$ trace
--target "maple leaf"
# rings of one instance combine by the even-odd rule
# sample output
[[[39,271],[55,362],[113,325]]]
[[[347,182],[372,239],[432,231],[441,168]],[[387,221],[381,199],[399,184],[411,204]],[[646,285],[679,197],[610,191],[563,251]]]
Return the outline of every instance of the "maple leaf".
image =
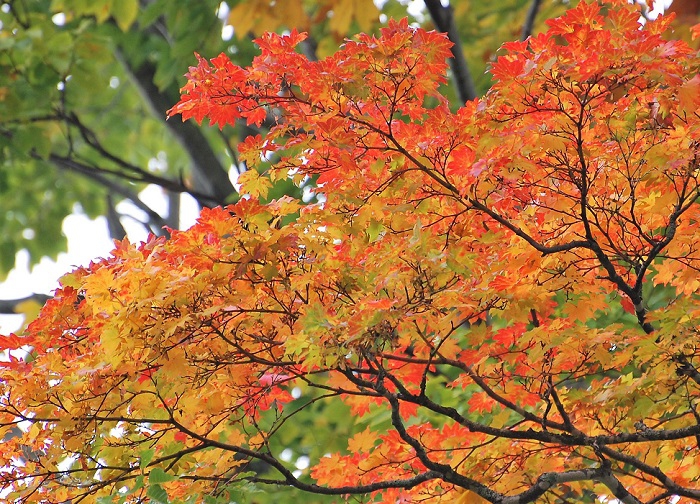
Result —
[[[550,27],[549,34],[554,35],[573,35],[579,30],[585,27],[589,29],[600,29],[603,24],[603,18],[600,14],[600,7],[595,3],[581,2],[577,7],[568,11],[561,17],[546,21]]]
[[[578,491],[659,500],[675,494],[695,499],[698,423],[693,407],[700,381],[696,319],[700,316],[698,226],[700,222],[698,56],[685,42],[668,38],[668,17],[639,26],[636,6],[618,1],[607,4],[581,2],[535,38],[506,44],[492,68],[496,82],[487,95],[453,112],[440,92],[451,53],[447,37],[393,20],[377,35],[357,35],[331,56],[312,62],[297,50],[303,33],[264,34],[256,40],[261,52],[247,68],[235,66],[226,55],[198,59],[171,114],[223,126],[241,120],[270,127],[240,145],[248,170],[238,178],[244,198],[226,208],[204,209],[193,227],[139,244],[118,242],[112,255],[70,274],[25,333],[0,339],[6,350],[32,349],[24,362],[11,355],[0,367],[2,493],[20,500],[105,501],[143,491],[136,499],[205,501],[234,484],[291,486],[305,492],[395,501],[450,501],[474,494],[493,502],[527,502]],[[324,201],[308,205],[274,194],[274,182],[314,180]],[[300,469],[278,452],[310,437],[323,448],[309,451],[310,469]],[[342,1],[335,23],[358,19],[358,3]],[[265,20],[241,4],[235,8],[250,28]],[[261,464],[260,475],[243,472]]]
[[[700,75],[697,75],[684,83],[678,91],[679,105],[678,109],[680,113],[687,114],[691,114],[699,109],[700,109]]]
[[[480,414],[487,413],[491,412],[495,404],[492,398],[488,397],[487,393],[481,392],[477,392],[472,394],[467,402],[470,411],[476,413]]]
[[[371,432],[369,426],[365,430],[354,435],[348,442],[348,450],[352,453],[361,453],[370,451],[374,446],[378,439],[375,433]]]
[[[697,24],[691,27],[692,40],[697,40],[695,39],[700,38],[700,23]]]

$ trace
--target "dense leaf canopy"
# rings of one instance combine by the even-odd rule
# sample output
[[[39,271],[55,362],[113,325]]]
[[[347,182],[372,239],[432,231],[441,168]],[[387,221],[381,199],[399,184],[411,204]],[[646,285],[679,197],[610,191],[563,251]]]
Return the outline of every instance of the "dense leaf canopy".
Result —
[[[310,33],[302,49],[312,60],[334,53],[345,36],[377,29],[382,18],[407,16],[405,1],[389,0],[376,7],[371,0],[231,0],[224,2],[217,0],[24,0],[0,3],[0,194],[4,216],[0,221],[0,279],[14,266],[17,251],[25,250],[32,266],[45,256],[54,257],[66,247],[61,225],[64,218],[75,211],[108,218],[112,238],[120,239],[140,221],[147,231],[164,235],[163,227],[180,228],[180,194],[191,195],[200,206],[211,207],[233,202],[239,197],[228,177],[243,169],[236,156],[236,146],[250,133],[265,133],[268,123],[259,128],[248,128],[240,121],[219,132],[178,121],[165,122],[165,111],[178,100],[182,77],[195,52],[211,56],[225,51],[238,65],[248,65],[257,51],[251,39],[267,31],[296,29]],[[543,27],[545,19],[564,11],[565,5],[555,1],[529,13],[529,0],[479,1],[445,7],[437,0],[428,0],[429,13],[423,10],[409,19],[450,33],[458,66],[445,93],[456,107],[490,87],[490,77],[482,72],[500,44],[526,31]],[[270,196],[301,195],[303,190],[281,180]],[[140,193],[149,185],[161,188],[168,203],[164,204]],[[0,313],[12,312],[16,303],[0,304]]]
[[[239,177],[243,198],[232,206],[204,210],[196,226],[136,246],[122,240],[109,258],[64,276],[61,288],[23,335],[4,336],[1,346],[13,349],[13,359],[1,367],[0,419],[3,496],[11,502],[193,502],[241,500],[256,488],[292,487],[310,494],[393,502],[593,502],[599,495],[627,503],[700,501],[700,351],[698,337],[700,251],[696,239],[700,217],[700,57],[687,43],[673,38],[665,17],[640,25],[638,7],[618,2],[601,5],[583,3],[550,23],[548,32],[508,45],[491,67],[495,83],[486,95],[453,112],[442,94],[452,43],[443,35],[391,20],[378,36],[358,35],[329,57],[313,61],[297,49],[307,36],[294,30],[285,35],[263,34],[256,42],[261,51],[246,68],[236,65],[224,54],[191,67],[181,99],[169,112],[222,127],[242,120],[254,127],[270,120],[268,133],[248,137],[238,150],[250,169]],[[311,453],[309,469],[300,469],[282,453],[300,439],[294,423],[320,408],[352,418],[339,446],[321,444]],[[321,202],[304,206],[291,197],[268,198],[278,180],[315,181]]]

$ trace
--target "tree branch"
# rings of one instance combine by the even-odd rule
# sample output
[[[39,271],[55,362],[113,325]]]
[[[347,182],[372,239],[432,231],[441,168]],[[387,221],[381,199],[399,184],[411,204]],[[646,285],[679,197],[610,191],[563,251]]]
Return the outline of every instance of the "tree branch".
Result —
[[[148,172],[143,171],[136,175],[132,175],[117,171],[99,168],[85,164],[72,158],[52,153],[49,156],[49,160],[54,164],[59,165],[63,168],[83,174],[95,179],[108,180],[105,176],[109,175],[133,182],[158,185],[167,190],[178,193],[186,193],[191,195],[200,202],[204,201],[213,202],[210,197],[202,193],[188,189],[184,184],[170,179],[154,175]],[[108,182],[102,185],[108,186]],[[40,159],[39,155],[34,158]],[[116,189],[112,183],[112,187]]]
[[[640,500],[630,493],[612,473],[613,472],[609,471],[597,479],[606,486],[612,493],[614,497],[624,504],[642,504]]]
[[[386,389],[381,381],[383,372],[380,370],[375,389],[387,399],[391,407],[392,424],[401,438],[415,450],[417,456],[428,469],[441,473],[444,480],[469,490],[477,494],[490,502],[500,504],[524,504],[533,502],[547,492],[551,487],[563,483],[576,481],[595,480],[600,481],[608,487],[613,495],[624,504],[643,504],[636,497],[629,493],[612,473],[609,461],[604,461],[600,468],[572,470],[557,473],[553,472],[541,474],[533,486],[521,494],[514,496],[505,496],[470,478],[456,472],[448,465],[437,463],[430,459],[422,444],[416,439],[409,435],[404,426],[399,410],[399,401],[397,396]]]
[[[621,452],[607,446],[600,446],[600,452],[610,458],[631,466],[657,479],[663,486],[674,494],[688,497],[696,499],[700,499],[700,490],[687,489],[679,485],[674,481],[659,468],[647,464],[632,456]]]
[[[106,169],[88,165],[77,160],[70,156],[63,156],[53,153],[49,154],[48,159],[57,169],[71,171],[86,176],[109,190],[111,194],[118,194],[129,200],[138,208],[147,214],[150,231],[157,235],[163,235],[163,229],[167,224],[164,219],[141,200],[135,192],[111,180],[108,175],[134,182],[149,183],[157,185],[176,193],[188,193],[201,203],[201,200],[209,201],[209,197],[192,191],[179,182],[154,175],[113,155],[103,148],[90,130],[81,123],[76,116],[67,116],[63,113],[55,116],[45,116],[33,118],[30,121],[63,121],[67,124],[78,128],[85,141],[103,157],[110,160],[127,172]],[[40,155],[34,151],[28,154],[37,161],[47,161]],[[12,131],[2,131],[2,135],[12,140],[13,136]],[[113,216],[107,215],[108,220]]]
[[[207,206],[224,205],[227,199],[235,190],[228,176],[228,170],[222,164],[201,130],[191,122],[173,121],[166,121],[167,126],[188,154],[191,162],[191,171],[195,190],[208,196],[209,200],[199,202]],[[165,119],[165,111],[169,109],[176,100],[172,100],[157,88],[153,81],[155,74],[155,67],[147,62],[135,69],[125,58],[118,55],[125,69],[129,73],[150,106],[155,117]]]
[[[539,8],[541,4],[541,0],[532,0],[530,7],[527,14],[525,22],[522,29],[521,36],[521,40],[525,40],[532,34],[532,30],[534,25]]]
[[[700,371],[690,362],[688,360],[684,355],[676,355],[672,360],[679,364],[676,370],[676,374],[680,376],[686,376],[691,379],[699,385],[700,385]]]
[[[450,64],[453,74],[453,78],[461,105],[477,97],[477,92],[462,49],[461,38],[457,30],[454,19],[453,12],[451,5],[443,6],[440,0],[425,0],[425,4],[435,25],[439,31],[446,33],[449,39],[453,44],[451,51],[453,56],[450,60]]]
[[[141,200],[136,193],[118,184],[111,180],[99,169],[88,166],[66,157],[50,154],[49,159],[57,168],[82,174],[97,182],[112,192],[123,196],[133,203],[138,208],[146,213],[149,219],[149,226],[156,235],[163,235],[162,229],[166,224],[164,219]],[[106,172],[115,175],[120,175],[110,172]],[[184,190],[180,192],[188,192]],[[157,182],[152,182],[160,185]]]
[[[506,497],[497,502],[500,504],[524,504],[534,502],[538,498],[545,494],[549,489],[556,485],[569,482],[592,480],[596,480],[606,485],[615,497],[625,504],[643,504],[639,500],[627,491],[613,475],[608,463],[604,463],[604,465],[595,469],[585,469],[565,471],[560,473],[552,472],[541,474],[534,485],[524,492],[518,495]]]
[[[17,310],[17,306],[22,303],[30,301],[34,301],[37,302],[43,306],[45,303],[51,296],[46,295],[42,294],[34,294],[22,298],[14,299],[10,299],[0,300],[0,314],[20,314]]]
[[[201,442],[207,447],[213,447],[243,455],[252,459],[256,459],[264,462],[278,471],[284,478],[283,480],[263,479],[255,477],[247,478],[248,480],[262,483],[291,486],[298,489],[312,493],[326,495],[364,494],[390,488],[411,488],[426,481],[439,478],[443,475],[438,472],[430,470],[405,479],[387,480],[367,484],[338,487],[327,487],[314,484],[305,483],[296,478],[293,473],[276,458],[270,454],[258,452],[251,449],[225,443],[211,439],[189,429],[175,420],[171,413],[169,422],[182,432]]]
[[[107,194],[106,201],[107,210],[106,217],[108,225],[109,234],[112,239],[123,240],[126,235],[126,231],[120,221],[120,216],[116,209],[112,198],[110,194]]]
[[[467,203],[477,210],[482,211],[497,222],[508,229],[516,235],[524,240],[544,256],[546,255],[573,250],[577,248],[592,249],[590,241],[586,240],[575,240],[568,243],[550,246],[546,246],[540,243],[508,220],[489,208],[484,204],[474,198],[468,198]]]
[[[414,449],[418,458],[425,467],[434,472],[441,474],[442,479],[453,484],[471,491],[493,503],[503,502],[503,494],[493,490],[473,479],[458,473],[449,465],[436,462],[430,459],[423,445],[409,434],[406,429],[401,418],[399,401],[396,395],[388,391],[382,382],[382,377],[379,376],[374,387],[389,403],[391,408],[391,419],[392,425],[396,430],[403,441],[404,441]]]

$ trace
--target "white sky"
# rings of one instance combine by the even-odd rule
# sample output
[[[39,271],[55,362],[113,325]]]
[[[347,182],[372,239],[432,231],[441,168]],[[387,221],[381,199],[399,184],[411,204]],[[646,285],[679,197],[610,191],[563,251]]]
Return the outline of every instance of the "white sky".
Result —
[[[64,219],[62,229],[68,240],[68,252],[59,254],[57,261],[44,258],[30,270],[28,266],[29,258],[27,251],[20,251],[16,257],[16,265],[4,282],[0,284],[0,299],[16,299],[36,293],[50,294],[58,285],[57,279],[78,266],[87,265],[95,259],[108,256],[114,245],[109,236],[106,219],[102,216],[92,221],[82,213],[75,213]],[[166,201],[160,188],[156,186],[149,186],[140,193],[141,199],[155,210],[163,215],[166,213]],[[193,224],[198,214],[197,203],[190,197],[185,195],[181,199],[181,228],[187,228]],[[131,218],[121,218],[122,223],[130,240],[136,242],[146,240],[147,234],[144,227]],[[22,325],[23,315],[0,315],[0,334],[7,334],[18,329]],[[140,218],[139,210],[127,203],[121,203],[116,207],[120,213],[127,213]]]
[[[108,234],[106,218],[101,217],[93,221],[82,215],[73,214],[64,219],[63,230],[68,239],[68,253],[60,253],[57,263],[45,257],[30,271],[28,265],[29,255],[24,249],[17,254],[15,268],[10,273],[4,283],[0,284],[0,299],[12,299],[19,298],[36,293],[50,294],[57,286],[57,279],[78,265],[85,265],[95,258],[107,255],[113,246]],[[0,315],[0,334],[6,334],[18,329],[22,322],[23,317],[19,315]]]

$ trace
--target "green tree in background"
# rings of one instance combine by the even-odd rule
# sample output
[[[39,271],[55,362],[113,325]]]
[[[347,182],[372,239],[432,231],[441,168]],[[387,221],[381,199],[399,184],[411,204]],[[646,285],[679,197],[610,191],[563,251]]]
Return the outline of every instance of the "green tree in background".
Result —
[[[333,0],[310,2],[294,0],[226,2],[203,0],[72,0],[54,1],[26,0],[0,4],[0,201],[4,211],[0,226],[0,272],[4,274],[13,266],[17,250],[28,249],[33,264],[45,255],[54,256],[66,247],[61,232],[61,220],[77,208],[91,216],[105,215],[115,239],[124,235],[117,203],[128,200],[144,212],[144,226],[153,233],[165,235],[164,226],[178,229],[180,195],[189,194],[203,207],[215,207],[238,199],[228,173],[246,169],[237,156],[237,146],[247,135],[265,131],[273,116],[258,128],[239,123],[227,125],[223,130],[197,126],[193,121],[165,120],[165,111],[177,102],[185,68],[196,63],[194,51],[210,59],[222,51],[239,65],[247,65],[258,52],[251,40],[266,30],[282,31],[293,27],[311,34],[300,47],[311,60],[335,53],[345,37],[359,31],[376,32],[386,19],[408,17],[410,22],[447,33],[453,43],[450,79],[441,91],[455,110],[470,98],[484,94],[491,85],[491,78],[485,71],[501,43],[539,32],[545,21],[577,3],[532,0],[456,1],[446,7],[438,0],[427,0],[415,10],[403,2],[389,0],[377,8],[371,0]],[[321,392],[301,388],[289,407],[299,410],[290,424],[274,440],[270,450],[298,469],[328,453],[346,450],[348,438],[367,425],[384,427],[390,420],[385,411],[369,415],[358,428],[348,407],[324,403]],[[338,497],[302,496],[290,489],[260,491],[244,485],[237,488],[236,502],[336,502]],[[169,211],[159,214],[138,196],[149,183],[162,187],[169,204]],[[286,193],[300,198],[302,189],[285,180],[268,193],[268,200]],[[263,474],[268,468],[259,460],[242,466],[253,474]],[[169,483],[169,474],[151,473],[153,488]],[[454,399],[453,391],[438,384],[434,392],[446,401]],[[0,303],[0,312],[15,311],[18,299]],[[154,455],[147,450],[139,453],[142,462]],[[562,493],[562,501],[575,502],[575,497]]]

